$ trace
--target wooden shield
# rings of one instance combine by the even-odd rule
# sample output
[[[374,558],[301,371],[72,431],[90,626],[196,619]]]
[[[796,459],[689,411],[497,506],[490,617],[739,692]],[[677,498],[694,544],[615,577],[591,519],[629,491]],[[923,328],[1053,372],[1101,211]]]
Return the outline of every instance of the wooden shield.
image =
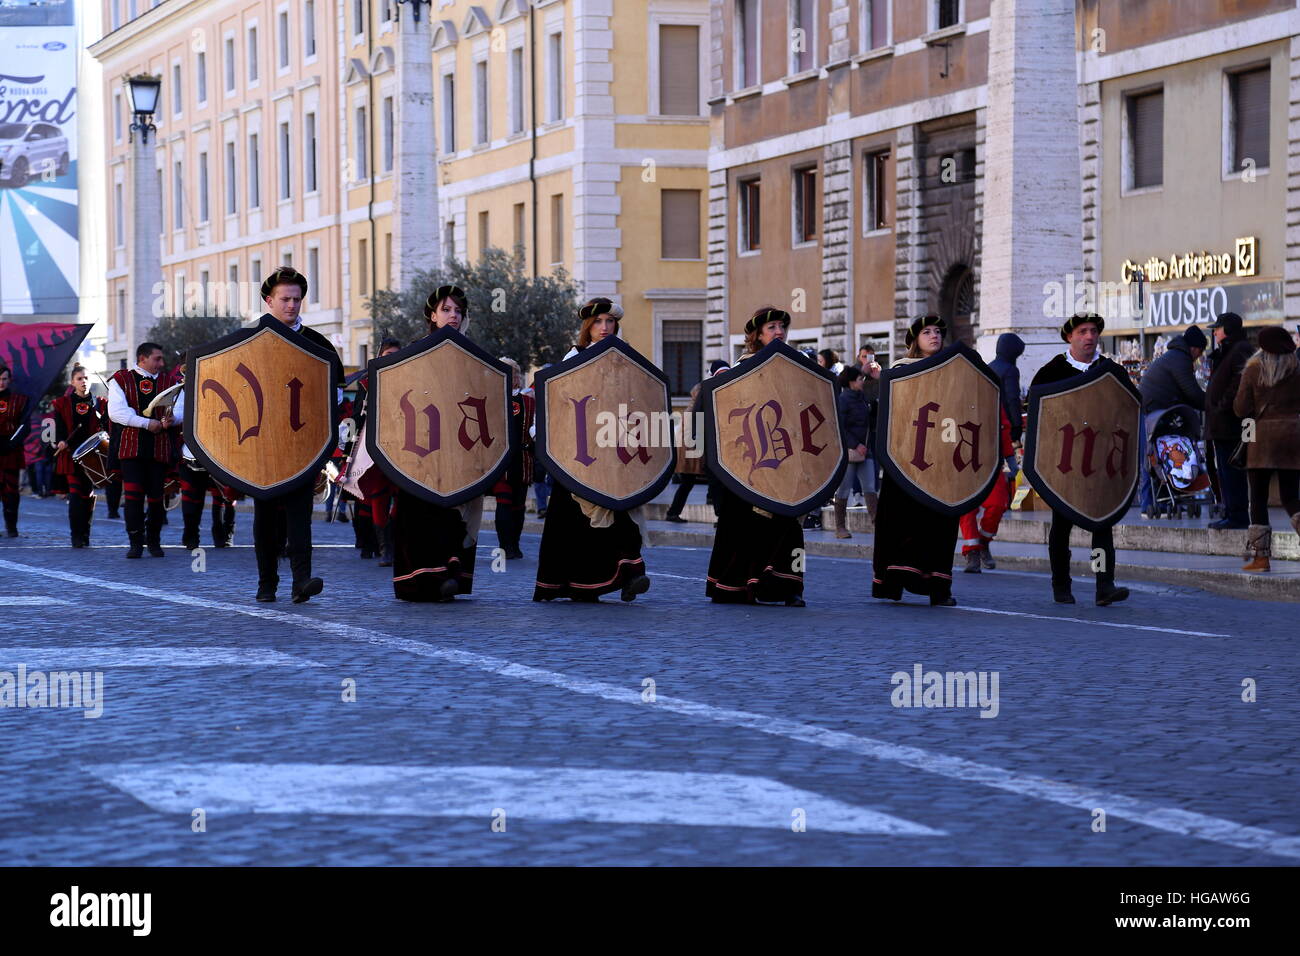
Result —
[[[706,463],[711,472],[741,499],[777,515],[800,516],[819,507],[833,496],[847,466],[846,451],[837,411],[837,386],[832,375],[782,341],[774,341],[746,360],[702,383],[700,405],[704,413]]]
[[[184,428],[188,447],[203,466],[223,484],[256,498],[274,497],[314,481],[337,445],[337,355],[267,316],[256,327],[239,330],[191,352],[186,371]]]
[[[1139,447],[1140,395],[1120,365],[1105,359],[1086,372],[1053,384],[1033,387],[1029,391],[1023,467],[1027,480],[1052,509],[1063,513],[1077,525],[1091,531],[1107,528],[1118,522],[1128,509],[1138,484],[1143,450]]]
[[[976,508],[988,494],[1002,469],[1000,450],[1000,387],[998,378],[975,351],[958,341],[926,359],[889,369],[881,375],[876,440],[876,459],[894,481],[927,508],[956,518]]]
[[[521,439],[510,415],[512,370],[454,329],[442,328],[399,351],[368,363],[369,404],[366,421],[366,447],[372,458],[395,484],[412,494],[447,508],[488,493],[506,468]]]
[[[619,337],[610,337],[545,370],[536,376],[536,453],[550,475],[572,493],[604,507],[624,511],[654,498],[670,482],[675,463],[675,441],[667,376]]]

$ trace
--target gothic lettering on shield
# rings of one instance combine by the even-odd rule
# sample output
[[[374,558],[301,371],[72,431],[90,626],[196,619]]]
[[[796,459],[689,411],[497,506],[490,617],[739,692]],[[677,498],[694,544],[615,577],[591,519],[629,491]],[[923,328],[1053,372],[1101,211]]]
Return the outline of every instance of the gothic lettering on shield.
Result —
[[[1077,429],[1073,423],[1068,423],[1059,429],[1064,435],[1060,459],[1057,468],[1060,473],[1068,475],[1074,468],[1074,451],[1076,438],[1083,437],[1081,469],[1082,475],[1086,477],[1094,474],[1093,457],[1096,440],[1098,434],[1095,429],[1088,427]]]
[[[415,454],[422,459],[440,448],[440,418],[438,410],[432,402],[418,412],[409,400],[412,390],[408,389],[399,402],[399,407],[403,417],[404,427],[404,438],[403,451]],[[417,437],[418,417],[424,416],[426,424],[426,441],[422,446]]]
[[[925,455],[928,431],[936,427],[931,415],[939,409],[939,403],[930,402],[918,408],[916,420],[911,423],[916,429],[916,436],[914,450],[911,462],[914,466],[923,471],[931,467],[931,463],[925,460]]]
[[[1108,477],[1114,478],[1117,474],[1124,478],[1128,477],[1130,466],[1129,444],[1130,434],[1126,429],[1116,429],[1112,434],[1112,447],[1106,462],[1106,470]]]
[[[622,464],[627,465],[635,458],[645,464],[649,464],[651,460],[647,447],[646,425],[643,417],[629,427],[620,427],[618,441],[616,447],[616,454]],[[629,451],[627,442],[629,433],[635,436],[634,440],[635,450]],[[637,418],[635,413],[632,417]]]
[[[748,480],[752,480],[753,472],[760,468],[777,468],[794,453],[788,431],[780,426],[783,414],[780,404],[774,400],[770,400],[755,410],[756,406],[752,404],[743,408],[736,408],[729,412],[728,421],[742,418],[742,434],[734,443],[744,447],[743,458],[751,462]],[[770,411],[770,423],[765,413]]]
[[[588,453],[588,433],[586,408],[587,404],[594,399],[594,395],[588,395],[580,399],[569,398],[569,402],[573,402],[575,414],[576,443],[575,460],[586,467],[594,463],[596,459]]]
[[[963,471],[969,467],[975,472],[979,471],[981,466],[980,449],[980,436],[981,428],[979,424],[968,421],[957,426],[957,431],[961,437],[954,448],[953,459],[954,465],[957,471]],[[963,456],[963,449],[968,449],[967,454]]]
[[[825,421],[825,417],[816,404],[812,404],[800,414],[802,438],[802,451],[818,456],[825,448],[825,444],[818,446],[813,444],[812,436],[815,431],[822,426]],[[812,416],[816,416],[816,424],[810,427],[810,420]]]
[[[964,473],[968,468],[977,473],[981,469],[980,444],[981,425],[970,420],[955,426],[959,437],[954,448],[952,458],[954,470]],[[913,455],[910,463],[922,472],[928,469],[935,463],[926,460],[929,432],[936,428],[941,405],[936,402],[929,402],[917,409],[917,418],[911,423],[916,431]]]
[[[458,439],[462,447],[468,452],[476,443],[482,444],[484,448],[490,448],[494,440],[490,433],[486,415],[486,396],[467,398],[457,403],[462,412],[462,418],[458,432]],[[472,422],[474,426],[474,435],[470,435],[469,426]]]
[[[256,375],[241,362],[235,369],[236,373],[245,379],[254,397],[256,405],[256,422],[246,430],[241,429],[241,419],[238,406],[234,398],[222,384],[213,379],[206,379],[201,385],[200,391],[202,395],[210,391],[215,393],[226,405],[226,409],[218,416],[218,420],[229,419],[235,427],[238,435],[238,444],[242,444],[246,439],[257,436],[260,432],[264,411],[264,400],[262,387]]]
[[[301,380],[295,377],[287,385],[290,390],[290,424],[293,431],[298,431],[306,425],[301,419],[301,392],[304,385]]]

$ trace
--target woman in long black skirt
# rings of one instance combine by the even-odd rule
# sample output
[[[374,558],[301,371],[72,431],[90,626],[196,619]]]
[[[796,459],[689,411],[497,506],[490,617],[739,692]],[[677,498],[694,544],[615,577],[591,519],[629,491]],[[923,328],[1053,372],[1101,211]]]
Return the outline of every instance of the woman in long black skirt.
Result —
[[[538,559],[538,572],[533,601],[545,601],[566,597],[576,601],[597,601],[601,595],[619,590],[622,601],[631,601],[648,590],[650,583],[641,553],[644,523],[639,508],[619,511],[604,508],[573,495],[556,480],[549,499]],[[617,332],[623,310],[609,299],[597,297],[584,304],[579,313],[582,323],[578,344],[565,359]]]
[[[478,535],[482,517],[483,498],[479,497],[456,507],[441,507],[402,490],[397,490],[395,515],[392,520],[394,593],[399,599],[418,602],[452,601],[456,594],[471,594]],[[424,314],[431,331],[448,325],[466,335],[468,325],[468,303],[466,295],[459,287],[447,285],[438,288],[425,303]]]
[[[803,566],[804,540],[799,519],[770,513],[746,502],[719,482],[715,490],[718,519],[706,583],[706,596],[719,603],[775,604],[803,607]],[[754,313],[745,325],[745,352],[738,361],[744,361],[774,340],[784,340],[791,321],[788,312],[764,306]]]
[[[959,518],[946,516],[924,506],[896,484],[886,472],[880,491],[875,528],[872,597],[900,601],[904,591],[927,596],[932,606],[955,606],[957,602],[952,596],[952,568],[959,530]],[[895,368],[921,360],[941,350],[947,325],[939,316],[929,315],[914,320],[906,336],[907,355],[895,363]]]

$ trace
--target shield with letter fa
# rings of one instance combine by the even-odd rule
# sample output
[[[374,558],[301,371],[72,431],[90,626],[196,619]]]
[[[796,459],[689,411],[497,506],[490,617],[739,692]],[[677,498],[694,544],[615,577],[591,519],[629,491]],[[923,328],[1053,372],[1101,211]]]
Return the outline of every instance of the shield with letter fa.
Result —
[[[976,508],[985,499],[1001,472],[1000,437],[1001,418],[999,380],[975,351],[959,341],[922,360],[891,368],[881,375],[875,456],[890,478],[924,506],[950,517],[958,517]]]
[[[675,460],[674,433],[667,376],[624,341],[613,335],[536,375],[536,453],[549,474],[571,493],[608,509],[627,510],[654,498],[671,481]]]
[[[187,446],[203,466],[222,483],[256,498],[271,498],[314,481],[337,445],[337,377],[335,353],[290,330],[273,317],[265,316],[257,326],[235,332],[191,352],[186,370],[184,431]]]
[[[834,494],[846,466],[846,450],[837,412],[837,387],[831,374],[779,339],[731,368],[706,380],[701,386],[700,405],[704,413],[704,445],[707,468],[741,499],[775,514],[800,516],[820,506]]]
[[[369,405],[365,430],[367,451],[384,472],[400,488],[437,505],[451,507],[487,493],[506,468],[521,438],[511,416],[512,370],[454,329],[444,327],[392,354],[371,361],[368,366]]]
[[[1141,399],[1124,370],[1114,362],[1102,361],[1080,375],[1030,389],[1023,466],[1027,480],[1054,511],[1062,512],[1077,525],[1091,532],[1113,526],[1126,512],[1136,490],[1140,472],[1139,426]]]

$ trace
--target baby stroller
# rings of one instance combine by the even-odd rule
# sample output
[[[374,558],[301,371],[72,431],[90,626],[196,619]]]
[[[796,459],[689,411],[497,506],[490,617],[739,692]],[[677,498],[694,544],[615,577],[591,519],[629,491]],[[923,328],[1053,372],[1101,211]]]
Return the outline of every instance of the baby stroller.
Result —
[[[1200,413],[1184,404],[1148,414],[1146,419],[1148,442],[1145,452],[1152,482],[1156,517],[1181,518],[1184,514],[1193,519],[1201,517],[1202,505],[1212,499],[1211,483],[1199,445],[1201,430]]]

